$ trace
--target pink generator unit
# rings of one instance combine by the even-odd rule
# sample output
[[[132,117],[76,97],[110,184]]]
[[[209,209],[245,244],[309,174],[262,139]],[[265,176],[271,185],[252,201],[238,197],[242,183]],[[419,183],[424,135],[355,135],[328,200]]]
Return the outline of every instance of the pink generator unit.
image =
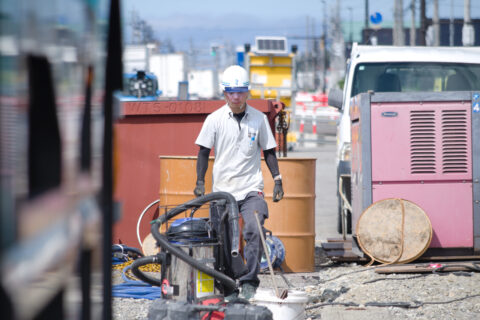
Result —
[[[439,248],[442,253],[471,255],[480,253],[480,92],[463,92],[371,93],[362,93],[352,99],[351,117],[352,151],[352,226],[356,225],[361,214],[368,206],[377,201],[389,198],[400,198],[412,201],[423,209],[431,221],[433,234],[428,253],[437,254]]]

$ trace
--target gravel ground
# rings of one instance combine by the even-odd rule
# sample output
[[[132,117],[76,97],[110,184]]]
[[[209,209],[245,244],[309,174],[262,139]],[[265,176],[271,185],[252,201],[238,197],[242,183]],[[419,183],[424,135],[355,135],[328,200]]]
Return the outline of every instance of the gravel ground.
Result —
[[[329,316],[335,320],[335,314],[343,310],[356,312],[367,315],[369,310],[377,313],[379,317],[386,317],[390,319],[478,319],[480,315],[480,289],[478,285],[480,278],[480,273],[463,272],[459,273],[448,272],[440,274],[379,274],[372,268],[352,264],[324,268],[318,272],[318,277],[311,278],[316,280],[315,284],[307,286],[305,290],[311,298],[311,303],[307,307],[307,314],[311,319],[318,318],[325,319]],[[390,304],[397,302],[406,303],[412,307],[407,308],[388,306],[384,307],[366,306],[370,302]],[[325,302],[344,303],[354,303],[355,307],[339,306],[327,306],[315,308]],[[335,310],[326,310],[331,308]]]
[[[296,273],[284,274],[291,288],[303,291],[309,296],[309,302],[306,306],[305,319],[439,319],[480,319],[480,273],[472,272],[446,272],[439,274],[380,274],[375,272],[376,267],[367,267],[353,263],[347,264],[333,263],[326,258],[322,250],[317,247],[316,267],[318,271],[310,273]],[[114,298],[113,305],[114,319],[118,320],[129,319],[146,319],[151,300]],[[272,288],[272,282],[269,274],[261,274],[261,287]],[[388,304],[401,303],[407,303],[411,307],[379,306],[368,306],[371,302]],[[279,287],[288,288],[287,284],[278,273],[275,280]],[[114,271],[114,284],[122,281],[119,273]]]

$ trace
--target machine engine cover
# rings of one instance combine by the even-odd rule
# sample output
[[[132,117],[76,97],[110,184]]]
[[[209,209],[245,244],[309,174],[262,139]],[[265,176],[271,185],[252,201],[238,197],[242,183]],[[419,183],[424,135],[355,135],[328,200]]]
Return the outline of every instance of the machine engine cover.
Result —
[[[186,302],[182,302],[173,300],[159,299],[150,305],[147,318],[149,320],[199,320],[199,315],[198,311],[194,310],[194,305],[190,304]]]
[[[227,305],[225,312],[225,319],[232,320],[273,320],[273,314],[266,306],[237,304]]]
[[[170,241],[179,241],[181,242],[186,240],[189,242],[196,242],[209,240],[210,230],[211,232],[211,227],[205,219],[197,218],[183,218],[174,221],[168,229],[166,234]]]
[[[196,305],[185,302],[172,300],[157,300],[150,305],[147,318],[149,320],[197,320],[201,319],[199,309],[196,309]],[[229,304],[226,306],[218,307],[224,310],[224,319],[233,320],[273,320],[273,313],[265,306],[238,304]]]

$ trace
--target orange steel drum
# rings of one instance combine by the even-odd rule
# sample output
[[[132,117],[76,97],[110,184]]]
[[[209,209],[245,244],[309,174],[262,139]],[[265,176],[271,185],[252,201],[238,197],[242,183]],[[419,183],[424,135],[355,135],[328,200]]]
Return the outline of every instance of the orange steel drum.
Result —
[[[195,198],[193,191],[196,184],[196,161],[197,157],[183,156],[160,156],[160,179],[159,202],[160,207],[159,214],[162,215],[169,209],[186,202]],[[209,194],[212,190],[212,180],[211,180],[213,164],[213,158],[210,158],[207,172],[205,176],[205,192]],[[199,208],[195,213],[194,217],[209,217],[209,205],[208,203]],[[177,219],[188,217],[192,211],[188,210],[178,215],[169,221],[170,223]]]
[[[264,185],[265,198],[268,204],[269,212],[269,218],[265,222],[265,228],[271,230],[274,236],[278,237],[284,244],[286,253],[285,260],[281,267],[287,272],[314,272],[315,238],[315,173],[316,159],[312,158],[279,158],[279,167],[283,182],[284,197],[281,201],[274,203],[272,200],[272,196],[274,184],[273,180],[266,164],[262,161],[262,170],[264,178]]]
[[[282,266],[286,272],[314,272],[315,230],[315,158],[279,158],[279,166],[283,181],[284,197],[280,202],[274,203],[272,197],[274,183],[268,168],[262,159],[262,171],[264,178],[264,191],[269,210],[269,217],[264,226],[283,242],[286,252],[285,260]],[[172,206],[193,199],[193,191],[196,179],[196,157],[160,156],[160,214],[164,213],[164,206]],[[205,179],[205,187],[206,193],[211,192],[212,184],[211,180],[213,161],[211,157]],[[208,217],[208,206],[204,206],[194,216],[198,217]],[[185,214],[180,214],[176,218],[182,218],[189,215],[189,211]]]

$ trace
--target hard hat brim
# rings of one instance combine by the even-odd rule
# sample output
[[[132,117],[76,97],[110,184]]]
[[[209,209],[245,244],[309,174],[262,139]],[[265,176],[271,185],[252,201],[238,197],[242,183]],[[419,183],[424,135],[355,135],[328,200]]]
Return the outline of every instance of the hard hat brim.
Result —
[[[248,92],[249,90],[249,88],[247,87],[225,87],[224,90],[226,92]]]

